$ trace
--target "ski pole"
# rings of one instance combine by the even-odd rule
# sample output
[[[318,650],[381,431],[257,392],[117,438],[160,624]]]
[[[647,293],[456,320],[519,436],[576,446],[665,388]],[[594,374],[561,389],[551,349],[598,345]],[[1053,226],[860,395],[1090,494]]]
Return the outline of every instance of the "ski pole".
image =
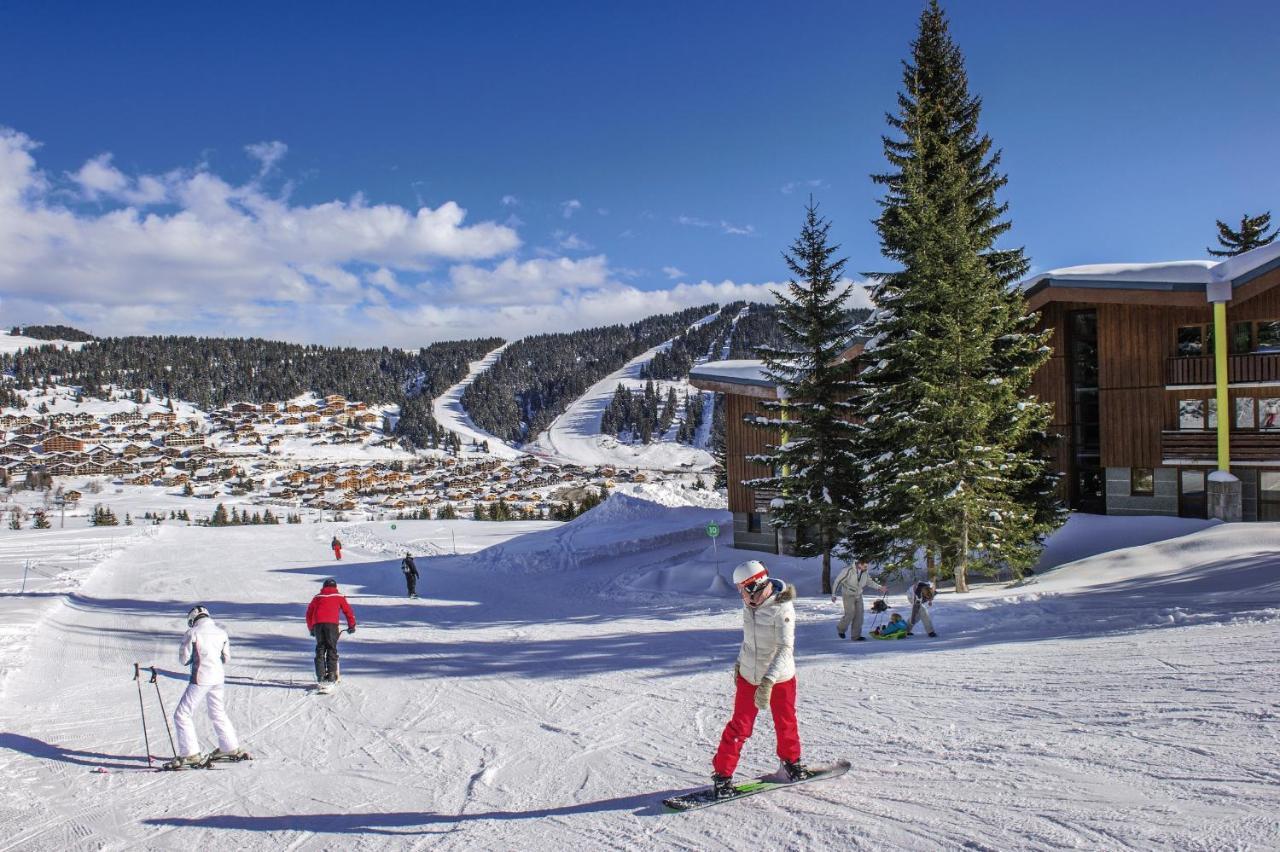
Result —
[[[145,717],[145,707],[142,694],[140,668],[139,664],[135,661],[135,675],[134,679],[137,686],[138,695],[141,715],[142,727],[147,754],[148,766],[153,766],[153,761],[149,745],[149,739],[146,726]]]
[[[150,666],[151,676],[150,682],[154,685],[164,721],[166,729],[175,761],[177,760],[176,748],[166,709],[165,708],[161,692],[159,688],[157,673],[155,667]]]

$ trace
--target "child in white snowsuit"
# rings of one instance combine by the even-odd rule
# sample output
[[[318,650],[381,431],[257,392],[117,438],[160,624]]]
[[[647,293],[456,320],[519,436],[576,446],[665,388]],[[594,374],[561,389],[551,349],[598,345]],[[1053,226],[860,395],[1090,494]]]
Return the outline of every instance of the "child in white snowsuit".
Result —
[[[929,612],[931,606],[935,596],[935,591],[930,583],[922,581],[912,584],[907,591],[907,600],[911,605],[912,609],[908,623],[908,636],[913,635],[911,631],[918,621],[923,621],[929,637],[937,637]]]
[[[862,633],[864,617],[864,604],[863,597],[864,589],[870,584],[877,588],[883,593],[887,592],[887,586],[879,583],[872,583],[868,563],[864,560],[859,560],[846,567],[838,577],[833,587],[831,600],[834,602],[838,596],[842,597],[844,610],[843,615],[838,623],[837,632],[839,638],[844,639],[847,631],[851,629],[851,640],[866,640]]]
[[[196,606],[188,614],[189,627],[182,640],[179,653],[179,662],[191,669],[190,680],[174,712],[174,722],[180,759],[189,763],[202,757],[192,713],[202,700],[206,701],[207,711],[218,740],[218,750],[215,754],[236,755],[240,753],[236,732],[225,711],[224,702],[224,665],[230,658],[228,634],[215,623],[204,606]]]

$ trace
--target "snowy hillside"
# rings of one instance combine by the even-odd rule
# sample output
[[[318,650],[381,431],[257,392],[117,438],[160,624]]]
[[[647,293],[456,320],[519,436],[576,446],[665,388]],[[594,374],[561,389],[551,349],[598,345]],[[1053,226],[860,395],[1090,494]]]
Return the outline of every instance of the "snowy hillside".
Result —
[[[466,443],[487,443],[490,454],[500,458],[510,460],[519,458],[524,453],[504,443],[497,437],[479,428],[465,411],[462,404],[463,393],[476,378],[495,364],[509,343],[490,351],[482,360],[470,363],[466,377],[432,401],[432,415],[441,427],[458,435]]]
[[[21,658],[0,692],[0,825],[3,849],[561,849],[1276,848],[1279,830],[1280,583],[1274,570],[1280,526],[1178,523],[1163,532],[1191,534],[1100,555],[1043,572],[1018,589],[984,588],[963,600],[944,594],[934,608],[940,639],[852,643],[834,637],[835,605],[816,595],[813,562],[768,558],[776,574],[798,583],[799,717],[808,759],[851,758],[847,777],[688,815],[661,814],[660,799],[703,782],[729,706],[730,670],[741,632],[738,602],[716,579],[747,553],[710,549],[701,527],[723,510],[677,507],[679,492],[667,489],[656,503],[619,495],[571,523],[388,522],[219,529],[172,527],[134,536],[123,559],[116,531],[78,530],[83,582],[68,594],[17,597],[11,568],[34,533],[0,531],[0,561],[8,562],[0,622],[38,609],[25,650],[6,646],[5,659]],[[228,709],[255,762],[173,775],[147,773],[131,664],[155,664],[170,712],[184,685],[174,659],[187,607],[203,601],[233,636]],[[342,642],[344,681],[332,697],[307,692],[313,650],[301,616],[321,577],[333,574],[351,597],[360,631]],[[1061,553],[1087,549],[1089,540],[1144,540],[1146,521],[1077,517],[1059,536]],[[744,754],[744,774],[773,767],[771,724],[763,718]],[[420,554],[423,600],[406,601],[396,562],[403,549]],[[169,752],[151,685],[145,684],[152,752]],[[326,545],[335,532],[347,542],[346,559],[335,564]],[[50,536],[48,545],[68,554],[69,540]]]
[[[531,452],[583,465],[596,466],[608,465],[649,470],[707,470],[714,464],[714,457],[704,448],[708,426],[704,430],[700,447],[674,441],[675,426],[667,431],[671,433],[648,444],[626,444],[600,430],[604,412],[619,385],[633,392],[642,389],[646,381],[640,378],[641,368],[659,352],[669,347],[673,341],[669,340],[636,356],[625,365],[594,384],[551,423],[549,427],[525,448]],[[659,398],[665,398],[669,389],[674,388],[680,399],[687,393],[699,393],[685,381],[654,381]],[[699,324],[715,320],[717,313],[702,319]]]
[[[67,347],[73,349],[79,349],[85,346],[85,342],[75,342],[63,340],[48,340],[29,337],[21,335],[15,335],[0,333],[0,353],[12,353],[45,345],[52,345],[60,347]]]

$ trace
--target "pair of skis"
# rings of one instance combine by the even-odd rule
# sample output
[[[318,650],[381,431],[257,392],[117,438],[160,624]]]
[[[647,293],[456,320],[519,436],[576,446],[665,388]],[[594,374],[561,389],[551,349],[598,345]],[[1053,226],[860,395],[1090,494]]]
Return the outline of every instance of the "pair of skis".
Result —
[[[213,769],[217,763],[234,763],[254,759],[249,753],[245,752],[230,754],[214,751],[193,761],[176,758],[163,764],[159,769],[163,771],[181,771],[189,769]]]

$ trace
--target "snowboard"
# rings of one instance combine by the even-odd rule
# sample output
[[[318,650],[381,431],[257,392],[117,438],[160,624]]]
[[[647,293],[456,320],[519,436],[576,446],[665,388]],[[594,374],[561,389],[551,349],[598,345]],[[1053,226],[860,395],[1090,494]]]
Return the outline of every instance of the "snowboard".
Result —
[[[712,786],[702,787],[681,795],[663,800],[662,804],[668,812],[680,812],[699,809],[733,801],[760,793],[813,781],[834,778],[844,774],[851,768],[849,760],[840,760],[829,765],[809,767],[809,776],[795,781],[789,780],[782,768],[734,786],[734,795],[717,797]]]
[[[315,689],[315,693],[321,695],[327,695],[333,693],[337,687],[337,681],[326,681],[317,683]]]

